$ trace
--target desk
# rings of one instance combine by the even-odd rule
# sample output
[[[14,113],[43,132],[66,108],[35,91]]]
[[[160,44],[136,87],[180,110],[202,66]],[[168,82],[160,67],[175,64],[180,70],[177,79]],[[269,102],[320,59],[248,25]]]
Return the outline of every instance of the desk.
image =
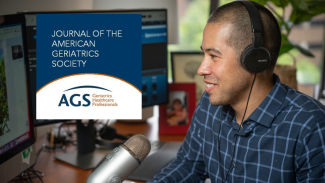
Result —
[[[92,170],[88,170],[86,171],[73,166],[55,159],[54,156],[59,153],[65,153],[62,151],[52,152],[48,152],[42,151],[39,156],[36,164],[34,168],[44,173],[44,177],[42,178],[45,183],[79,183],[86,182],[87,179],[92,172]],[[130,123],[125,123],[115,122],[110,125],[114,125],[118,133],[124,135],[130,135],[141,134],[147,136],[151,140],[174,141],[183,141],[186,135],[169,135],[159,136],[158,131],[158,122],[155,120],[147,123],[136,123],[132,124]],[[40,138],[36,142],[36,151],[44,144],[49,144],[45,136]],[[69,145],[67,148],[67,152],[76,150],[76,146]],[[36,178],[32,179],[34,183],[40,183],[39,179]],[[134,182],[139,182],[138,180]]]

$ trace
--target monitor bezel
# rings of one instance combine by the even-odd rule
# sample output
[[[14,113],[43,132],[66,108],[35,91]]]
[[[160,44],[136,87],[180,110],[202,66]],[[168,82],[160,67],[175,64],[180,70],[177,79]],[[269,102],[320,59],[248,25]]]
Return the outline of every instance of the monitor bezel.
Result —
[[[0,24],[0,26],[3,26],[17,24],[21,24],[22,31],[22,35],[24,52],[24,58],[26,75],[27,93],[28,109],[29,119],[30,137],[21,143],[4,153],[4,154],[0,155],[0,165],[4,163],[27,148],[34,144],[36,140],[34,132],[34,118],[32,110],[32,105],[30,101],[31,101],[31,94],[27,91],[30,91],[31,84],[30,83],[30,77],[28,73],[29,65],[28,59],[27,54],[28,56],[27,42],[26,33],[25,16],[21,14],[14,14],[10,15],[0,15],[4,19],[4,23]]]

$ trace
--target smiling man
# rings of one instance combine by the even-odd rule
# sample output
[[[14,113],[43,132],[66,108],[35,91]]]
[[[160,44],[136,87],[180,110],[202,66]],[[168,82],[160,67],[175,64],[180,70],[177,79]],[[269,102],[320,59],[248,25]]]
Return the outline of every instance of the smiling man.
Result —
[[[193,116],[191,126],[175,160],[157,174],[150,182],[203,182],[209,176],[212,182],[272,182],[276,183],[299,182],[325,182],[325,107],[317,101],[281,83],[280,79],[273,72],[281,44],[281,34],[276,20],[270,11],[257,3],[251,4],[257,8],[262,26],[262,34],[256,33],[256,29],[252,29],[252,20],[244,3],[236,1],[225,5],[219,8],[210,16],[203,33],[203,39],[201,49],[205,55],[197,74],[204,76],[204,81],[207,85]],[[247,47],[256,44],[256,40],[264,44],[260,45],[269,51],[269,63],[266,68],[258,72],[252,72],[242,59],[248,54]],[[255,63],[265,62],[265,59],[258,59]],[[259,36],[264,40],[260,41]]]

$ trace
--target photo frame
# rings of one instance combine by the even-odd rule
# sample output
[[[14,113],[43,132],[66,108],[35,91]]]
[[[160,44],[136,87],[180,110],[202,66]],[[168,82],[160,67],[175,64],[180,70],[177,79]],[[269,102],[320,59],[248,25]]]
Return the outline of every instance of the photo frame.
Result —
[[[191,122],[191,121],[196,105],[195,83],[170,83],[169,86],[169,103],[164,105],[159,105],[159,135],[174,134],[186,134]]]
[[[199,76],[197,73],[198,68],[199,68],[204,56],[201,51],[195,51],[191,52],[171,52],[171,60],[172,74],[173,82],[176,83],[196,83],[196,103],[197,105],[199,101],[205,90],[206,83],[203,82],[203,76]]]

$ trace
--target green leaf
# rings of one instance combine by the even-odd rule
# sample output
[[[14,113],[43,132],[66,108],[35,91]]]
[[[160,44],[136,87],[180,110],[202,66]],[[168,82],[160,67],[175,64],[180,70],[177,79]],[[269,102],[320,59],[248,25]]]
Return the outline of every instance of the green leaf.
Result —
[[[252,1],[256,2],[264,6],[267,2],[269,0],[249,0]]]
[[[314,55],[308,50],[302,47],[296,43],[290,40],[288,40],[292,46],[299,50],[301,53],[309,57],[314,57]]]
[[[309,12],[308,5],[307,7],[306,0],[290,0],[291,5],[292,5],[294,10],[300,10],[304,12]]]
[[[281,35],[281,48],[279,54],[279,56],[290,51],[290,50],[294,48],[294,47],[289,41],[286,35],[282,34]]]
[[[306,3],[309,10],[311,14],[317,15],[318,14],[325,13],[325,1],[323,0],[307,0]]]
[[[305,21],[309,21],[314,15],[315,17],[315,14],[313,14],[299,10],[295,10],[295,8],[292,12],[291,16],[290,17],[290,21],[294,23],[292,24],[297,24],[301,23]]]
[[[325,13],[325,1],[323,0],[290,0],[293,7],[293,9],[292,13],[290,17],[290,22],[291,20],[294,24],[298,24],[309,20],[314,16],[323,13]]]
[[[281,48],[279,54],[279,56],[283,54],[288,52],[294,48],[295,48],[301,52],[303,54],[309,57],[314,57],[314,55],[308,50],[302,47],[296,43],[290,40],[289,40],[287,36],[283,34],[281,34]]]
[[[288,52],[294,48],[292,45],[288,44],[287,45],[283,45],[280,50],[279,55],[280,57],[283,53],[284,54]]]
[[[294,4],[293,2],[297,3],[297,0],[295,1],[291,0],[292,1],[293,9],[292,13],[290,17],[290,21],[291,21],[295,24],[297,24],[301,23],[305,21],[309,21],[313,16],[323,13],[325,13],[325,1],[323,0],[298,0],[299,1],[303,1],[303,7],[301,7],[301,5]]]
[[[278,7],[286,7],[289,3],[290,0],[269,0]]]

